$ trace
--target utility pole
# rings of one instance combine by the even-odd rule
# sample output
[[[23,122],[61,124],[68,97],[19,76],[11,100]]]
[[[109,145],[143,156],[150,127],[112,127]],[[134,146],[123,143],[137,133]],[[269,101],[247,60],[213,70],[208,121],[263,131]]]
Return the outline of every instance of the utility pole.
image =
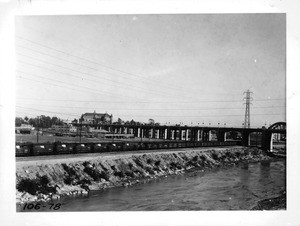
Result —
[[[250,128],[250,109],[251,101],[254,99],[250,95],[254,93],[252,92],[248,89],[244,94],[246,94],[246,98],[245,96],[244,99],[246,102],[244,103],[246,106],[245,113],[244,124],[244,128]]]
[[[37,125],[37,143],[39,143],[39,126],[40,120],[39,116],[37,116],[38,120]]]
[[[80,126],[80,137],[79,135],[80,139],[80,143],[81,143],[81,139],[82,133],[81,135],[82,129],[82,121],[81,119]]]

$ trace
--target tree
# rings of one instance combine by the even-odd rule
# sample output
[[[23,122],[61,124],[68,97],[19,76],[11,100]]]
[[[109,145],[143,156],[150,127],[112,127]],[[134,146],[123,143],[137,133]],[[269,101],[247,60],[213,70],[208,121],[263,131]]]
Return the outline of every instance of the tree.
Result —
[[[15,125],[16,127],[20,127],[23,122],[24,124],[24,122],[23,118],[19,117],[16,117],[15,120]]]
[[[38,119],[38,126],[42,128],[48,128],[52,126],[51,118],[49,116],[41,115]]]
[[[151,117],[148,121],[149,126],[150,125],[154,125],[155,123],[154,119],[151,119]]]
[[[84,119],[82,114],[81,117],[79,119],[79,123],[81,123],[85,120]]]
[[[37,127],[38,123],[38,119],[36,118],[30,118],[28,121],[28,123],[34,127]]]
[[[118,118],[117,123],[117,124],[121,125],[125,123],[124,122],[121,118]]]

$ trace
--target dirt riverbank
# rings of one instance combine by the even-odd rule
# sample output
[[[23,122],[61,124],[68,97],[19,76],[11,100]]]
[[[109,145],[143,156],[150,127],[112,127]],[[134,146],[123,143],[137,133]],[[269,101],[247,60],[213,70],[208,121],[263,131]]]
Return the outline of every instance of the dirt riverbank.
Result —
[[[147,153],[121,154],[105,156],[90,156],[83,158],[75,158],[57,159],[38,161],[23,161],[17,162],[16,177],[16,203],[22,203],[55,200],[65,196],[87,195],[90,190],[96,190],[107,189],[111,187],[128,186],[138,183],[145,183],[158,177],[165,177],[172,174],[180,174],[187,170],[196,169],[204,170],[209,168],[218,167],[225,167],[244,162],[255,162],[270,159],[262,151],[256,148],[232,147],[223,148],[189,149],[177,150],[165,152]]]

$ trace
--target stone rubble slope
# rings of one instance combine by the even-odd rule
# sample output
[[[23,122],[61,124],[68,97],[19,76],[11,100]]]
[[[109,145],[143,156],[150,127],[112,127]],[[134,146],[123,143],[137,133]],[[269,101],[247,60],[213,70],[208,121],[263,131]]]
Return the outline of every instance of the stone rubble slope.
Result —
[[[270,158],[264,154],[262,150],[255,148],[238,147],[238,148],[229,147],[227,148],[221,148],[194,149],[170,152],[149,153],[126,155],[117,155],[113,157],[105,158],[103,156],[86,158],[80,160],[75,158],[71,159],[61,160],[57,162],[53,161],[46,163],[45,162],[32,164],[17,164],[16,177],[16,183],[17,203],[21,203],[56,200],[65,196],[70,196],[87,195],[90,190],[98,190],[112,188],[110,187],[129,186],[139,183],[145,183],[160,177],[166,177],[173,174],[179,174],[185,171],[195,169],[203,170],[216,167],[225,167],[234,165],[243,162],[254,162]]]

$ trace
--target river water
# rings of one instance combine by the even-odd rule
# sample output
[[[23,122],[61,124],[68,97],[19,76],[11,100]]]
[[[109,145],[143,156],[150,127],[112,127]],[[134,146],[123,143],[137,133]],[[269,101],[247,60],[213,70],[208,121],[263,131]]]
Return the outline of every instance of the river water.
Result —
[[[286,186],[286,162],[282,161],[270,162],[265,162],[245,164],[236,167],[213,169],[205,172],[197,171],[189,172],[182,175],[176,175],[158,179],[154,181],[144,184],[139,184],[125,188],[114,188],[90,193],[88,197],[68,198],[63,198],[57,202],[62,203],[61,207],[58,211],[154,211],[177,210],[249,210],[260,200],[277,196],[281,190],[284,190]],[[38,211],[50,211],[45,208]]]

